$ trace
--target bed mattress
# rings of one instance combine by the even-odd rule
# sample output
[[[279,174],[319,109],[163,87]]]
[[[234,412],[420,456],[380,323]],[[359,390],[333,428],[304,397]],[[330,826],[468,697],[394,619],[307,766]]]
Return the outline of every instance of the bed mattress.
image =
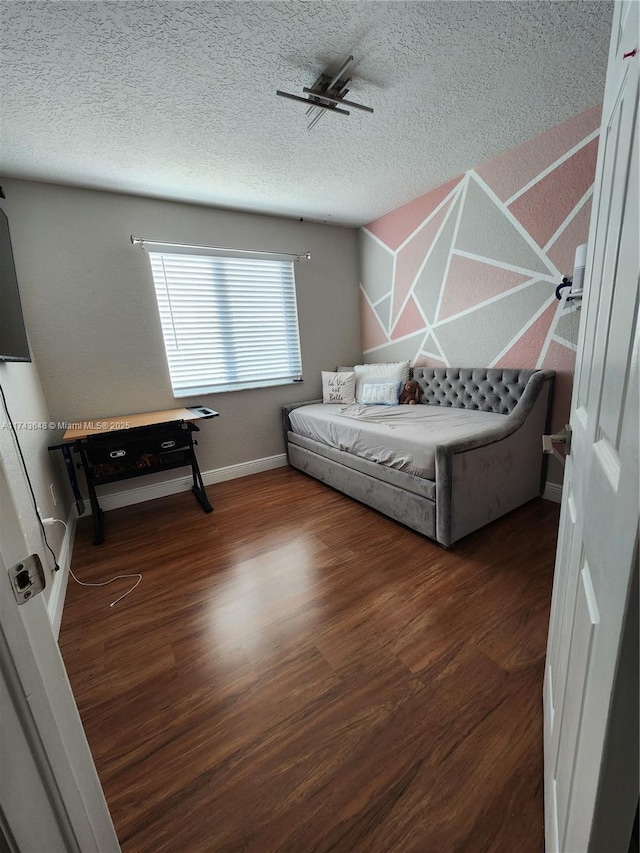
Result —
[[[497,414],[457,408],[425,405],[404,406],[313,404],[296,408],[288,414],[292,431],[323,444],[422,478],[435,480],[435,448],[445,440],[475,437],[492,430],[505,416]]]

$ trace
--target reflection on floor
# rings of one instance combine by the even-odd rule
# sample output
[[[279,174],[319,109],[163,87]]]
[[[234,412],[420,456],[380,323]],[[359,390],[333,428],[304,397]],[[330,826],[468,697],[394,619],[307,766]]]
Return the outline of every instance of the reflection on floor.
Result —
[[[106,544],[92,547],[90,520],[80,521],[73,557],[73,569],[83,580],[101,580],[123,571],[143,571],[143,584],[115,608],[107,607],[127,580],[100,589],[70,586],[59,641],[123,850],[192,853],[239,850],[266,851],[513,851],[537,853],[543,849],[542,754],[542,678],[559,507],[538,499],[462,541],[451,552],[294,470],[280,469],[208,488],[215,512],[204,516],[188,492],[106,514]]]

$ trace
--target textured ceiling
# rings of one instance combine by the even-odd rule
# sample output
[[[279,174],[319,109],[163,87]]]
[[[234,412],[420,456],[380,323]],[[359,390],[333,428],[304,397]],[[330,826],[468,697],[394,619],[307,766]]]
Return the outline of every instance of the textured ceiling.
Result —
[[[80,185],[346,224],[364,224],[473,166],[600,102],[602,96],[612,7],[611,2],[526,2],[379,2],[372,0],[353,2],[157,2],[0,2],[0,172],[10,176]],[[350,52],[356,57],[349,97],[375,108],[374,116],[353,111],[350,117],[327,115],[308,133],[304,106],[274,96],[277,88],[299,93],[327,66],[337,67]]]

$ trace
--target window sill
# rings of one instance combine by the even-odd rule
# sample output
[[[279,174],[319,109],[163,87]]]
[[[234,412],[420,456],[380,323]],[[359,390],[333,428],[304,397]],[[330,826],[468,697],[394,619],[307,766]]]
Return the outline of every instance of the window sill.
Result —
[[[177,399],[207,394],[214,394],[254,389],[284,386],[285,385],[298,385],[303,383],[304,379],[295,379],[288,378],[280,380],[267,380],[250,383],[218,385],[194,387],[183,391],[173,391],[173,396]]]

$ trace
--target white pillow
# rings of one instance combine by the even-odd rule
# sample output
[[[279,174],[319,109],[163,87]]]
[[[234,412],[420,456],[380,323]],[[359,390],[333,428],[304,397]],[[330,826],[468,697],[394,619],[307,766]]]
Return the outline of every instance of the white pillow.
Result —
[[[375,363],[363,365],[355,365],[353,369],[355,373],[356,384],[355,387],[356,402],[364,402],[361,398],[361,387],[364,382],[390,382],[403,383],[407,381],[409,377],[410,365],[409,361],[385,363]]]
[[[352,404],[355,402],[355,374],[353,371],[347,372],[334,372],[322,371],[323,399],[323,403]]]
[[[361,398],[360,402],[365,405],[378,405],[397,406],[399,402],[399,396],[402,382],[364,382],[360,389]]]

